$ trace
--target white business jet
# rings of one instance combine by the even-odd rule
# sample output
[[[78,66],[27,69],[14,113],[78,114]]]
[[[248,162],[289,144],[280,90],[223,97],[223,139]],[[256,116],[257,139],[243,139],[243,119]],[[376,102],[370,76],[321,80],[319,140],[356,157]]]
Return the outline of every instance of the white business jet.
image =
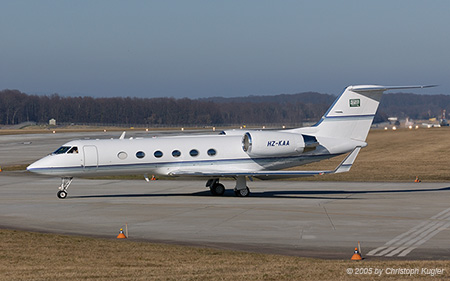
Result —
[[[67,191],[74,177],[79,176],[133,174],[144,174],[146,180],[148,174],[153,175],[203,177],[207,179],[206,185],[213,195],[223,195],[225,191],[224,185],[218,182],[220,178],[229,177],[236,179],[235,194],[243,197],[248,196],[250,192],[246,182],[248,178],[270,179],[289,177],[297,177],[348,172],[361,149],[367,145],[366,138],[384,91],[393,90],[432,87],[430,86],[402,86],[390,87],[371,85],[348,86],[332,105],[317,124],[307,127],[275,131],[247,130],[225,131],[218,135],[182,136],[125,139],[124,134],[118,139],[76,140],[68,142],[49,155],[31,164],[26,170],[39,174],[59,176],[63,179],[57,196],[62,199],[67,197]],[[347,153],[349,154],[334,170],[312,171],[288,171],[284,169],[338,156]]]

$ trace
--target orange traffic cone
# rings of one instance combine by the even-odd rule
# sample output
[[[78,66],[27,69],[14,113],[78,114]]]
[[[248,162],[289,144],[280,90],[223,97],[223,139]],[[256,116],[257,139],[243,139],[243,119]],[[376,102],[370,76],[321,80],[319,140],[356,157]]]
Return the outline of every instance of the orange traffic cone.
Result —
[[[353,255],[351,259],[352,260],[362,260],[362,258],[358,250],[358,248],[355,248],[354,254]]]
[[[417,175],[416,178],[414,182],[416,183],[420,183],[421,181]]]
[[[121,227],[119,235],[116,237],[119,239],[123,239],[127,238],[123,232],[123,230]]]
[[[156,180],[156,178],[153,174],[151,180]]]

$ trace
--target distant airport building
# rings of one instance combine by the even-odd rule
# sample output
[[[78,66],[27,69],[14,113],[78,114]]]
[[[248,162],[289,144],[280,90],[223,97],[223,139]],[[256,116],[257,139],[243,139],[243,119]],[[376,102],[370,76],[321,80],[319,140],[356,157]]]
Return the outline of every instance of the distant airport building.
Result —
[[[54,125],[55,127],[56,123],[56,120],[52,118],[52,119],[49,120],[49,125]]]
[[[392,125],[399,126],[400,124],[400,123],[397,117],[389,117],[388,120],[391,125],[394,124]]]

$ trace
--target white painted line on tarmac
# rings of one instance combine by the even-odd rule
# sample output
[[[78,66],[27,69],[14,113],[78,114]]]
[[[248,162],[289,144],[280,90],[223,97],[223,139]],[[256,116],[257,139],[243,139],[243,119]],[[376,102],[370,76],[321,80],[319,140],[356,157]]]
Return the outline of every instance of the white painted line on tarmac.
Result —
[[[382,246],[372,250],[366,255],[371,256],[382,256],[391,257],[397,255],[402,258],[418,247],[429,240],[440,232],[450,227],[450,208],[445,210],[420,223],[406,232],[399,235],[387,242]]]

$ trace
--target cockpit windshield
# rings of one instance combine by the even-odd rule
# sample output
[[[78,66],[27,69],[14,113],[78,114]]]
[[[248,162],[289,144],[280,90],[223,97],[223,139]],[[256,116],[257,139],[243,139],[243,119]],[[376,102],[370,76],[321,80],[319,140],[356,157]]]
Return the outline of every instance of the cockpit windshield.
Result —
[[[56,150],[56,151],[52,153],[55,154],[62,154],[69,153],[73,154],[74,153],[78,153],[78,148],[76,146],[72,147],[68,146],[62,146]]]

